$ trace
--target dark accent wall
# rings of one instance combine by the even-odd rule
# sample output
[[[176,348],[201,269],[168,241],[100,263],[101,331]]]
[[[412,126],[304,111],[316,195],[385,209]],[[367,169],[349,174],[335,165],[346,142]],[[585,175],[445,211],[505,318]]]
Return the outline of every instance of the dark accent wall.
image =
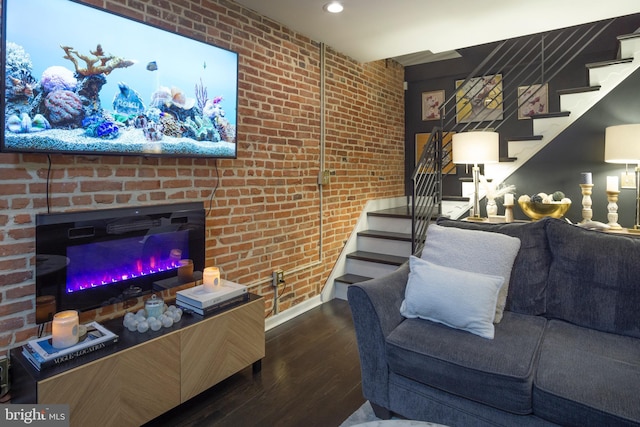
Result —
[[[604,163],[604,128],[611,125],[627,123],[640,123],[640,101],[636,95],[640,86],[640,76],[635,73],[566,130],[505,182],[516,185],[518,195],[562,190],[574,201],[567,217],[575,221],[581,220],[581,197],[579,185],[580,172],[589,171],[594,174],[594,190],[593,201],[594,219],[606,222],[606,196],[604,192],[606,175],[619,175],[624,169],[624,165],[613,165]],[[466,78],[493,48],[495,43],[460,50],[461,58],[407,67],[405,73],[407,88],[405,95],[406,193],[411,194],[410,178],[415,162],[415,133],[429,132],[440,125],[440,121],[421,121],[421,97],[423,92],[445,89],[447,98],[455,94],[455,81]],[[618,52],[617,36],[631,33],[640,27],[640,14],[619,18],[592,44],[549,83],[549,112],[559,112],[559,97],[556,90],[588,86],[586,63],[616,59]],[[518,120],[515,112],[505,117],[499,130],[501,137],[501,156],[507,157],[506,137],[532,135],[532,124],[530,120]],[[635,190],[625,190],[621,191],[619,203],[620,223],[624,226],[632,226],[635,215]],[[469,176],[464,166],[458,166],[458,173],[445,179],[443,190],[445,196],[459,196],[461,191],[460,178]],[[503,74],[503,81],[507,84],[510,75],[517,74],[517,69],[491,70]],[[506,104],[516,96],[515,89],[504,92]],[[455,116],[455,105],[446,110],[446,119]],[[526,219],[517,206],[514,210],[516,218]],[[456,126],[451,130],[458,130],[461,126]]]
[[[592,198],[593,220],[607,222],[606,176],[619,176],[625,169],[625,165],[604,163],[604,136],[606,127],[621,124],[640,123],[640,70],[637,70],[598,103],[558,136],[508,179],[506,183],[516,185],[518,195],[561,190],[572,200],[572,205],[566,217],[577,223],[582,217],[582,198],[580,186],[580,172],[592,172],[594,185]],[[625,227],[631,227],[635,221],[635,189],[622,189],[619,198],[619,223]],[[514,210],[516,218],[526,218],[516,206]],[[636,165],[630,165],[629,170],[633,172]]]

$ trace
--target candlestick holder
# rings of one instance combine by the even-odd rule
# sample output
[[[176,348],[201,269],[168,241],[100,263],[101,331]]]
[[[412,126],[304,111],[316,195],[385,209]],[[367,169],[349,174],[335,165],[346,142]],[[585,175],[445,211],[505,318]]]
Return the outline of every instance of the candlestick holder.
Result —
[[[591,207],[592,205],[591,193],[592,195],[593,184],[580,184],[581,189],[583,198],[582,199],[582,207],[583,205],[582,214],[583,220],[580,222],[585,223],[591,220],[593,215]]]
[[[514,204],[503,204],[503,205],[505,209],[505,221],[506,223],[510,223],[513,222],[514,219],[513,214],[513,208]]]
[[[608,212],[607,217],[608,221],[608,225],[609,225],[611,229],[619,229],[623,228],[618,224],[618,207],[617,203],[618,199],[619,191],[606,191],[608,202],[607,208]]]

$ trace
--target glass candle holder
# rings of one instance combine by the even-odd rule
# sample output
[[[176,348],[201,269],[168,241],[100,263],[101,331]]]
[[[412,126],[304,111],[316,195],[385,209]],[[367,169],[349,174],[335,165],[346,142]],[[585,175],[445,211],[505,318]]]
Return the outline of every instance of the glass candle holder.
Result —
[[[212,292],[218,289],[220,282],[220,273],[218,267],[206,267],[203,272],[203,285],[205,290]]]
[[[183,259],[179,261],[179,265],[177,275],[179,279],[183,282],[192,282],[193,280],[194,267],[192,259]]]
[[[73,310],[67,310],[54,314],[52,322],[52,343],[53,347],[61,349],[77,344],[79,336],[78,332],[79,326],[79,319],[78,312]]]

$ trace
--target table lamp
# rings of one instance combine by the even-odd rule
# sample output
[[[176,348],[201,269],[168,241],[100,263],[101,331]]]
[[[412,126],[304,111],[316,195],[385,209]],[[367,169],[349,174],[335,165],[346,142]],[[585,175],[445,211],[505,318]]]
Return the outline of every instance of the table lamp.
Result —
[[[636,214],[634,227],[634,231],[640,232],[640,124],[628,124],[607,127],[605,130],[605,149],[604,160],[608,163],[613,163],[636,164],[635,173],[636,187]]]
[[[452,161],[456,164],[473,164],[472,173],[474,188],[473,215],[467,219],[474,220],[480,220],[479,195],[479,164],[496,163],[499,161],[499,134],[496,132],[484,131],[471,131],[469,132],[457,133],[453,135],[452,142]]]

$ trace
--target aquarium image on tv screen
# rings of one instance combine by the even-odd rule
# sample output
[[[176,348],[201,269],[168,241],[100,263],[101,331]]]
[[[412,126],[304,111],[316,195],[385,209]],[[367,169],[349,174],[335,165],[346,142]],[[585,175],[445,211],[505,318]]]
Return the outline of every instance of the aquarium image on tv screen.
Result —
[[[3,0],[3,39],[5,59],[2,64],[3,106],[1,113],[4,127],[0,140],[0,150],[7,152],[67,153],[191,157],[235,158],[237,154],[238,54],[234,52],[71,0]]]

